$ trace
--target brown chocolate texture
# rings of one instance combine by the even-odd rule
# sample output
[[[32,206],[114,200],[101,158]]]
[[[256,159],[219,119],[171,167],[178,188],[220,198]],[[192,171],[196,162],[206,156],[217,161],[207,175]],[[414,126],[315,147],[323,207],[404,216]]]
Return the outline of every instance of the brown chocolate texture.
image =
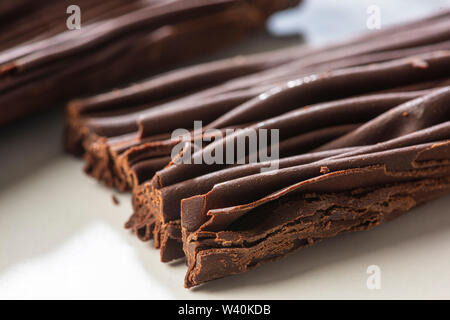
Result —
[[[76,3],[82,11],[82,23],[81,30],[68,31],[66,25],[66,8],[73,3],[69,1],[50,0],[40,3],[21,0],[3,5],[4,11],[0,12],[0,40],[0,103],[3,107],[0,117],[0,126],[34,112],[54,106],[77,96],[94,93],[156,73],[166,67],[232,43],[255,29],[263,27],[268,16],[274,12],[298,4],[297,0],[179,0],[175,1],[159,0],[142,1],[132,0],[111,0],[105,1],[81,0]]]
[[[433,17],[405,26],[396,27],[376,33],[365,35],[344,43],[340,43],[323,48],[296,48],[286,49],[273,53],[231,59],[197,66],[166,74],[151,80],[120,90],[71,103],[69,109],[67,148],[73,152],[82,152],[82,144],[87,150],[87,172],[107,185],[124,190],[150,178],[158,170],[162,168],[167,160],[173,145],[169,138],[172,131],[177,128],[191,128],[194,120],[200,120],[212,127],[223,128],[224,123],[220,116],[230,116],[232,110],[273,87],[290,79],[313,73],[384,61],[436,51],[449,49],[450,44],[447,25],[448,21],[448,12],[444,12]],[[439,79],[427,83],[425,79],[416,85],[418,90],[438,85]],[[139,164],[144,159],[148,164],[143,171],[143,166]],[[250,122],[258,120],[251,115],[246,118]],[[133,166],[137,167],[135,172],[129,169]],[[247,124],[243,122],[232,126]]]
[[[371,94],[355,98],[342,99],[331,102],[319,103],[305,108],[295,109],[279,116],[264,120],[248,128],[252,130],[263,129],[280,129],[280,166],[288,165],[297,161],[289,158],[304,154],[318,148],[324,151],[337,149],[332,147],[323,147],[330,143],[337,144],[339,140],[335,140],[350,134],[372,118],[391,112],[404,102],[422,95],[427,91],[414,91],[410,92]],[[163,261],[169,261],[178,257],[167,250],[162,238],[178,239],[175,235],[165,234],[169,231],[163,226],[169,223],[173,230],[180,213],[180,200],[206,191],[215,184],[220,183],[236,177],[236,170],[240,168],[231,168],[228,175],[220,176],[217,171],[226,167],[218,165],[214,166],[204,165],[172,164],[156,173],[150,182],[139,185],[134,193],[136,209],[135,214],[128,225],[134,229],[144,241],[152,237],[156,239],[156,245],[161,247],[161,256]],[[397,111],[395,119],[411,121],[403,132],[392,132],[392,137],[408,133],[411,129],[424,128],[442,119],[422,123],[413,124],[414,117],[404,117],[402,113],[408,111]],[[204,153],[193,154],[193,163],[221,143],[225,149],[227,142],[236,140],[237,136],[231,135],[204,148]],[[312,91],[307,82],[297,87],[286,88],[287,91],[296,91],[299,95]],[[262,104],[247,104],[259,115],[263,113],[262,108],[273,109],[264,99]],[[412,68],[407,61],[399,61],[388,65],[400,75],[397,62],[401,64],[407,74]],[[272,106],[279,106],[277,95],[283,96],[285,92],[279,91],[272,99]],[[348,144],[339,145],[340,148],[357,146],[361,144],[351,143],[350,136]],[[258,166],[253,166],[254,172],[259,170]],[[360,69],[352,71],[359,75]],[[330,78],[323,78],[324,82],[328,82]],[[443,120],[448,114],[441,114]],[[372,75],[367,79],[375,80]],[[438,67],[443,73],[447,71]],[[240,185],[236,190],[242,190]],[[333,78],[332,73],[327,76]],[[428,61],[433,65],[432,59]],[[245,131],[237,134],[245,134]],[[446,110],[442,108],[441,113]],[[292,101],[296,101],[295,96]]]
[[[132,187],[134,213],[126,225],[143,241],[154,239],[155,247],[161,249],[161,260],[167,262],[186,255],[188,266],[185,286],[190,287],[210,280],[246,271],[263,262],[275,259],[314,242],[346,232],[371,228],[449,191],[449,149],[450,129],[449,96],[450,52],[449,13],[444,11],[435,16],[321,48],[296,47],[263,54],[229,59],[178,70],[121,90],[72,102],[68,108],[67,145],[71,151],[85,151],[87,172],[107,185],[124,190]],[[171,162],[171,150],[178,141],[171,140],[171,132],[179,127],[192,130],[193,120],[202,120],[205,128],[242,130],[205,145],[203,150],[192,155],[193,163],[216,148],[224,148],[249,131],[261,129],[278,129],[280,134],[278,170],[261,174],[261,168],[271,166],[270,162],[249,163],[241,165],[193,165]]]
[[[351,132],[317,149],[326,151],[344,147],[352,149],[317,161],[276,170],[268,174],[249,172],[249,175],[210,186],[209,190],[202,194],[183,199],[181,207],[185,251],[189,268],[186,278],[186,286],[190,287],[217,278],[245,271],[267,260],[271,260],[319,240],[345,232],[369,228],[407,211],[413,207],[450,191],[450,110],[447,105],[450,100],[450,87],[445,87],[419,98],[409,101],[382,114]],[[269,220],[264,221],[265,227],[259,230],[260,216],[270,215],[270,223],[281,231],[265,229]],[[303,215],[308,208],[314,210],[308,214],[314,220],[304,224]],[[281,245],[278,234],[290,234]],[[305,205],[305,197],[318,199]],[[280,220],[279,216],[289,216],[290,220]],[[360,191],[364,196],[354,194]]]

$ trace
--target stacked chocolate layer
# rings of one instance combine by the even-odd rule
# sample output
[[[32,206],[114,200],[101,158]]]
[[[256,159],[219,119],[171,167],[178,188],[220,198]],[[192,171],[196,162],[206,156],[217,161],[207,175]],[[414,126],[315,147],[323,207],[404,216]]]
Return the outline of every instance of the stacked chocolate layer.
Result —
[[[178,0],[174,1],[162,0],[139,1],[135,0],[110,0],[106,1],[82,0],[77,2],[82,14],[81,30],[67,31],[66,20],[69,16],[65,11],[72,2],[52,0],[44,2],[19,0],[2,2],[0,29],[0,102],[2,109],[0,120],[1,125],[33,112],[52,106],[59,102],[73,97],[106,89],[118,84],[133,80],[143,75],[151,74],[165,66],[173,64],[223,46],[240,38],[251,30],[263,26],[268,16],[275,11],[297,4],[299,0]]]
[[[127,225],[143,240],[154,239],[156,247],[161,249],[161,261],[170,261],[187,255],[188,271],[185,285],[190,287],[213,279],[245,271],[265,261],[274,259],[319,240],[349,231],[364,230],[407,211],[413,207],[449,191],[449,163],[450,115],[448,105],[450,94],[450,13],[446,11],[420,21],[364,35],[350,41],[321,48],[296,47],[269,53],[220,61],[175,71],[118,91],[73,102],[68,106],[67,147],[74,152],[86,151],[87,172],[108,185],[124,190],[132,187],[134,212]],[[257,154],[245,153],[243,165],[230,152],[237,141],[262,130],[279,130],[279,160],[266,161]],[[193,164],[171,161],[173,148],[182,141],[171,133],[180,127],[192,131],[195,120],[202,120],[204,128],[223,133],[230,129],[238,129],[221,139],[210,136],[209,131],[192,132],[178,160],[186,157],[197,139],[201,138],[203,149],[188,156]],[[235,164],[207,164],[202,160],[217,153],[232,157]],[[266,172],[260,170],[275,165],[280,169]],[[266,152],[275,150],[269,142]]]
[[[443,52],[412,59],[398,60],[381,64],[340,70],[316,76],[309,76],[287,82],[284,86],[276,87],[275,93],[267,97],[259,96],[253,100],[236,108],[215,121],[221,127],[233,127],[233,123],[247,123],[249,117],[265,119],[241,131],[240,135],[247,135],[251,131],[279,129],[279,148],[280,164],[291,163],[287,157],[305,154],[319,148],[326,151],[341,148],[359,146],[359,143],[345,143],[337,146],[335,140],[357,131],[359,127],[376,117],[392,110],[403,103],[432,92],[434,90],[404,91],[385,93],[375,93],[386,88],[404,86],[415,82],[428,85],[431,79],[440,79],[449,73],[450,53]],[[238,136],[231,135],[205,147],[202,152],[193,154],[191,162],[196,164],[173,164],[157,172],[150,182],[140,183],[134,190],[134,201],[135,213],[128,223],[129,227],[133,228],[141,239],[146,240],[153,236],[156,246],[161,248],[161,261],[169,261],[181,257],[180,200],[206,192],[215,185],[237,177],[233,176],[217,177],[216,172],[227,166],[202,164],[202,159],[218,150],[227,156],[227,145],[237,144]],[[380,142],[378,138],[366,135],[366,144],[376,143]],[[134,170],[138,176],[142,169],[138,165]],[[364,95],[351,98],[341,98],[360,94]],[[272,112],[284,114],[272,117]],[[253,170],[260,170],[251,163]],[[338,99],[331,101],[329,95]],[[218,142],[224,145],[217,146]]]
[[[181,198],[182,233],[188,268],[185,286],[190,287],[216,278],[247,271],[263,262],[275,259],[295,250],[312,244],[317,241],[345,232],[368,229],[393,218],[424,202],[450,192],[450,87],[444,87],[390,109],[355,129],[305,154],[280,159],[281,169],[270,172],[257,172],[252,164],[210,172],[209,168],[197,170],[194,178],[190,170],[181,166],[172,166],[158,173],[153,182],[164,186],[150,192],[154,204],[159,204],[160,208],[170,207],[171,201]],[[304,123],[315,112],[323,112],[322,116],[331,118],[340,113],[318,105],[302,111]],[[346,109],[349,120],[358,116],[351,110],[353,106],[347,104]],[[182,177],[173,183],[173,177]],[[217,141],[222,144],[227,141]]]

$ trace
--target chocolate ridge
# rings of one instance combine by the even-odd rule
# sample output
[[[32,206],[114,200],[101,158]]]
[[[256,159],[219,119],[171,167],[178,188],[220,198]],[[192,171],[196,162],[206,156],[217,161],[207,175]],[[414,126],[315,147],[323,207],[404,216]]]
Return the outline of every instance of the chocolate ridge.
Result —
[[[423,179],[371,188],[363,188],[351,190],[345,192],[305,193],[280,203],[273,203],[256,209],[255,213],[260,219],[246,222],[254,227],[245,231],[239,226],[223,232],[206,234],[201,238],[196,239],[183,230],[184,248],[187,257],[188,269],[185,280],[185,287],[190,288],[212,280],[248,271],[264,263],[278,259],[301,248],[307,247],[324,239],[334,237],[343,233],[368,230],[393,219],[418,206],[450,192],[450,177]]]

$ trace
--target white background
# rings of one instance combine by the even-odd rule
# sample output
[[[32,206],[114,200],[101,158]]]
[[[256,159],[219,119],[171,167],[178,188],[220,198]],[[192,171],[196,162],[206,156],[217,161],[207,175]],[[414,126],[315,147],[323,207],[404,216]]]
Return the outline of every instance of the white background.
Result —
[[[177,298],[190,299],[246,299],[385,298],[450,298],[450,200],[449,196],[419,208],[396,220],[371,231],[341,236],[300,251],[276,262],[266,264],[249,273],[215,281],[190,291],[183,288],[185,266],[183,262],[166,265],[159,262],[159,252],[152,248],[152,243],[144,243],[122,228],[131,211],[129,194],[119,195],[120,206],[113,205],[111,198],[114,191],[105,188],[81,173],[83,161],[64,154],[61,147],[62,112],[44,114],[16,124],[0,131],[0,299],[10,298],[165,299]],[[270,28],[278,35],[294,32],[302,32],[309,43],[321,43],[353,34],[366,29],[366,8],[373,3],[380,6],[383,25],[398,21],[404,21],[450,5],[450,1],[413,1],[309,0],[303,7],[278,14],[270,22]],[[279,40],[256,37],[245,45],[232,49],[236,53],[298,41],[290,37]],[[381,267],[382,290],[368,290],[366,286],[366,268],[374,264]]]

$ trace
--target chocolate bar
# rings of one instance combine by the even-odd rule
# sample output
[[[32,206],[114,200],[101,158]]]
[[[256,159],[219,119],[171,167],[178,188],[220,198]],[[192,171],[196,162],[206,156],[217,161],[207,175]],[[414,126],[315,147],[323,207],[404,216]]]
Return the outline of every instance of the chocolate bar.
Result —
[[[450,110],[447,105],[450,100],[450,87],[445,87],[391,109],[349,133],[307,155],[312,161],[266,173],[254,173],[249,167],[247,175],[230,179],[212,186],[205,192],[181,201],[183,242],[188,266],[185,287],[192,287],[211,280],[247,271],[264,262],[273,260],[323,239],[333,237],[343,233],[369,229],[401,215],[414,207],[450,192]],[[343,152],[332,148],[351,148]],[[322,158],[323,152],[328,152],[331,156]]]
[[[41,7],[37,5],[27,12],[28,2],[21,2],[13,6],[5,5],[15,28],[10,25],[0,26],[4,45],[0,54],[0,104],[4,107],[0,117],[0,126],[33,112],[41,110],[73,97],[108,89],[120,83],[137,79],[141,76],[150,74],[181,61],[224,46],[239,39],[248,32],[263,26],[268,16],[274,12],[297,4],[299,0],[279,0],[275,1],[257,0],[184,0],[122,1],[116,0],[104,2],[83,0],[79,2],[83,15],[81,30],[66,31],[66,2],[50,1]]]

